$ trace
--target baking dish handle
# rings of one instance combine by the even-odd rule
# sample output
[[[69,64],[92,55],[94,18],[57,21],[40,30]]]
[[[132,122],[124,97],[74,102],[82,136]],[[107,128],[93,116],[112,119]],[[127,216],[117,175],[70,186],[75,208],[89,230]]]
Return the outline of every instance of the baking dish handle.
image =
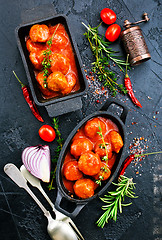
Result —
[[[117,105],[123,109],[122,113],[121,113],[120,117],[124,124],[128,113],[128,111],[129,109],[118,100],[116,99],[109,100],[111,99],[107,100],[106,102],[100,110],[103,111],[107,111],[109,109],[110,105],[114,104]]]
[[[50,118],[54,117],[67,113],[72,112],[78,110],[80,110],[82,107],[82,101],[80,96],[78,97],[74,97],[76,98],[69,99],[65,101],[57,102],[59,103],[52,104],[45,106],[46,109]]]
[[[60,206],[61,202],[64,197],[58,188],[57,196],[56,198],[55,205],[56,209],[61,212],[67,216],[71,218],[75,218],[86,204],[88,203],[86,202],[80,204],[76,203],[76,205],[75,209],[71,213],[64,209]]]

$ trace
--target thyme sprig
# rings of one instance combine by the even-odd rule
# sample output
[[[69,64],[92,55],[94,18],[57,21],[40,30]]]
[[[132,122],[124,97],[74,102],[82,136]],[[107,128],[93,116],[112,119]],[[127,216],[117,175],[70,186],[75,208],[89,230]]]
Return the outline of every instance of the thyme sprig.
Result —
[[[52,54],[51,48],[53,39],[60,24],[58,24],[52,36],[47,42],[48,47],[47,49],[43,51],[43,61],[41,63],[43,67],[42,70],[43,70],[43,74],[44,78],[43,81],[44,81],[43,85],[46,89],[47,87],[47,78],[49,74],[49,70],[51,66],[51,62],[52,60],[50,58],[51,52]]]
[[[108,151],[106,146],[109,144],[105,143],[105,142],[102,131],[100,123],[99,124],[99,131],[96,133],[101,137],[102,141],[102,142],[103,143],[98,146],[102,149],[105,149],[106,153],[106,155],[101,159],[107,162],[106,163],[108,162]],[[101,167],[102,173],[102,175],[99,175],[99,179],[96,180],[96,183],[99,185],[101,185],[101,182],[104,178],[104,174],[107,173],[108,170],[104,167]]]
[[[101,24],[101,23],[96,27],[92,28],[89,24],[88,26],[82,22],[82,24],[86,27],[87,31],[87,32],[83,34],[85,35],[89,42],[92,52],[96,59],[96,61],[92,63],[94,72],[97,73],[99,80],[103,82],[104,86],[107,86],[115,97],[116,93],[117,95],[117,90],[119,90],[125,94],[127,93],[127,91],[123,84],[119,84],[116,82],[117,80],[116,74],[112,71],[108,69],[109,63],[111,59],[124,73],[124,71],[123,66],[128,65],[130,65],[124,61],[119,58],[121,57],[116,55],[117,52],[112,50],[113,49],[109,47],[110,43],[111,42],[105,41],[104,42],[103,37],[100,37],[98,33],[98,29]]]
[[[116,222],[117,218],[118,209],[121,214],[122,212],[122,207],[131,205],[132,203],[133,202],[127,203],[123,203],[125,197],[133,198],[137,198],[137,197],[133,191],[134,188],[135,190],[135,183],[134,183],[132,178],[128,178],[125,176],[121,175],[118,179],[118,183],[112,183],[117,186],[116,190],[111,192],[108,192],[108,195],[106,195],[102,198],[99,198],[107,205],[102,206],[102,209],[105,211],[101,216],[97,222],[97,226],[103,228],[107,222],[111,219],[115,220]]]
[[[107,161],[108,159],[108,151],[106,146],[108,145],[105,143],[105,142],[102,131],[100,124],[99,122],[99,126],[98,129],[99,127],[99,132],[96,133],[100,136],[101,136],[102,142],[102,149],[105,149],[106,153],[106,156],[103,157],[102,160]]]
[[[57,141],[58,145],[56,149],[55,150],[55,155],[53,159],[52,158],[52,163],[56,165],[58,159],[59,157],[60,152],[63,146],[64,140],[61,136],[61,133],[59,129],[59,119],[57,118],[53,118],[53,126],[55,130],[57,138],[58,138]],[[48,187],[49,191],[50,190],[54,189],[53,184],[56,174],[56,167],[55,165],[54,171],[51,171],[51,181]]]

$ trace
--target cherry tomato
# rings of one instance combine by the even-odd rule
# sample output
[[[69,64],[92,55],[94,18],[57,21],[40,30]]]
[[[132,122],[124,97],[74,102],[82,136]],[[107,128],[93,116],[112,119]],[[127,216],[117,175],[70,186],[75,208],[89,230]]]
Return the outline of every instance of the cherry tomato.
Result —
[[[109,26],[106,31],[105,35],[106,39],[107,39],[111,42],[113,42],[117,40],[120,34],[121,30],[120,26],[117,24],[113,24]]]
[[[103,22],[109,25],[115,22],[116,20],[116,15],[114,11],[108,8],[105,8],[101,11],[100,16]]]
[[[44,140],[44,141],[51,142],[55,139],[56,135],[55,130],[49,125],[43,125],[39,130],[39,134],[40,138]]]

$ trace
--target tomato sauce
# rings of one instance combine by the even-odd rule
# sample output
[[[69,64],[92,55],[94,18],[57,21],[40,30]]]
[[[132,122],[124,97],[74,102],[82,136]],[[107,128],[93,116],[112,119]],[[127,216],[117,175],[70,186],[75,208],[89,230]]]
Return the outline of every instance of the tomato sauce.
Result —
[[[75,59],[72,47],[70,40],[65,28],[62,24],[58,24],[54,26],[40,25],[37,24],[32,26],[29,33],[29,36],[26,37],[26,46],[29,53],[29,58],[33,65],[34,69],[35,76],[38,83],[38,86],[42,94],[43,98],[48,99],[55,97],[61,97],[77,91],[80,89],[80,85],[79,80],[78,73],[75,61]],[[44,69],[42,63],[45,58],[44,51],[50,51],[49,57],[49,61],[51,66],[48,70],[48,76],[46,76],[44,76]],[[52,78],[52,84],[50,78],[49,88],[48,85],[48,77],[53,72],[61,72],[61,77],[60,81],[56,79]],[[53,40],[51,46],[49,46],[49,40]],[[45,81],[47,81],[47,86],[44,85]],[[32,41],[33,38],[35,42]]]
[[[101,117],[97,117],[92,119],[87,122],[80,128],[72,139],[70,148],[65,157],[62,169],[62,180],[65,187],[68,190],[69,194],[74,194],[74,191],[73,186],[75,186],[76,181],[70,181],[65,178],[64,167],[66,163],[74,161],[81,161],[81,156],[75,158],[72,154],[72,153],[75,149],[76,148],[71,147],[74,145],[74,147],[75,147],[75,143],[79,143],[77,142],[82,139],[81,144],[83,144],[83,148],[87,147],[88,150],[89,146],[85,145],[84,144],[88,144],[83,140],[85,139],[89,139],[93,147],[90,151],[92,155],[94,152],[96,155],[96,146],[98,142],[102,143],[102,139],[100,135],[98,134],[99,130],[98,125],[96,125],[97,121],[101,121],[100,122],[99,126],[101,127],[102,133],[105,143],[107,143],[111,145],[112,141],[110,138],[110,132],[114,132],[113,131],[121,137],[119,133],[119,130],[116,124],[109,119]],[[110,172],[111,174],[111,170],[115,162],[117,157],[117,153],[114,150],[113,146],[109,148],[110,153],[108,156],[110,157],[106,163],[106,166]],[[92,171],[91,169],[89,172],[88,179],[91,179],[95,184],[95,188],[94,190],[98,187],[95,181],[97,178],[98,175],[99,177],[100,172],[95,176],[91,176],[96,166],[95,164]],[[101,155],[100,157],[101,163],[101,170],[104,162],[105,165],[105,161],[101,158],[105,155]],[[88,175],[84,174],[83,173],[84,177],[80,179],[87,179],[87,176]],[[118,138],[116,138],[116,144],[120,144],[118,142]],[[76,150],[76,151],[80,151],[80,145]],[[81,187],[82,191],[84,191],[82,185]],[[84,154],[80,156],[86,155],[87,154]],[[89,165],[86,165],[86,169],[87,167]],[[87,168],[86,171],[84,172],[87,172]],[[122,139],[119,140],[122,141]],[[105,180],[105,178],[102,179]],[[94,158],[93,161],[94,163]]]

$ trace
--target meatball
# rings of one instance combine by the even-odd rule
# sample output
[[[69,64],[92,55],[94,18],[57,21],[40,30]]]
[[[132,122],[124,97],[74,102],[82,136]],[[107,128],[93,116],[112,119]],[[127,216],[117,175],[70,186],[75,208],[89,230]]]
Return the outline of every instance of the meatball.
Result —
[[[26,41],[26,46],[28,51],[31,52],[35,52],[41,50],[46,50],[46,45],[42,44],[43,43],[38,43],[32,42],[30,38]]]
[[[90,140],[85,138],[80,138],[82,139],[78,139],[74,140],[72,144],[71,145],[71,153],[76,159],[82,154],[93,149],[93,145],[91,141]]]
[[[32,41],[35,42],[46,42],[48,40],[49,36],[49,30],[48,26],[47,26],[43,24],[42,25],[36,24],[37,25],[33,25],[30,30],[29,35]]]
[[[96,180],[99,180],[101,177],[101,181],[102,179],[103,181],[108,179],[109,178],[111,174],[111,170],[109,168],[107,163],[105,162],[101,162],[101,166],[100,170],[97,174],[93,176]]]
[[[51,70],[52,72],[59,71],[63,74],[66,75],[68,71],[70,66],[70,62],[69,58],[65,57],[62,54],[56,53],[50,55],[51,66]]]
[[[120,150],[123,146],[123,141],[121,136],[118,132],[114,131],[111,131],[109,134],[110,140],[112,144],[113,151],[116,151],[114,152],[119,153]]]
[[[78,163],[79,170],[81,170],[84,174],[92,176],[96,174],[100,171],[101,163],[101,162],[100,158],[98,154],[94,153],[91,151],[84,153],[80,156]]]
[[[85,138],[84,131],[82,127],[81,129],[79,129],[73,138],[72,141],[82,138]]]
[[[76,181],[73,187],[74,189],[75,194],[79,197],[85,199],[93,196],[94,194],[94,182],[92,180],[88,179],[80,179]]]
[[[107,155],[108,153],[108,158],[109,160],[112,156],[112,147],[110,142],[106,140],[105,139],[106,150],[103,144],[103,141],[102,140],[98,140],[96,143],[94,150],[96,154],[97,153],[100,157],[103,157]]]
[[[29,59],[30,57],[30,60],[34,66],[36,68],[34,69],[41,70],[42,68],[42,62],[44,58],[44,53],[43,55],[44,51],[37,51],[35,52],[30,52]]]
[[[43,72],[39,72],[37,76],[36,77],[37,82],[39,83],[39,87],[42,92],[45,96],[52,96],[50,95],[54,92],[52,91],[51,91],[47,88],[44,87],[44,81],[45,77],[43,75],[44,73]]]
[[[64,29],[62,30],[60,29],[59,31],[60,25],[57,30],[56,29],[56,33],[54,29],[51,29],[50,34],[50,39],[52,36],[52,43],[51,50],[54,51],[57,49],[57,50],[66,49],[64,48],[68,45],[69,41],[68,37],[65,35],[65,31]]]
[[[102,122],[99,118],[95,118],[93,119],[88,121],[85,126],[84,130],[87,137],[92,138],[93,138],[97,136],[97,132],[99,132],[99,127],[101,127],[102,132],[103,136],[106,132],[106,126],[104,122]]]
[[[47,85],[49,90],[50,88],[50,90],[58,92],[59,90],[59,92],[65,89],[68,85],[67,81],[65,77],[61,72],[57,71],[58,72],[54,72],[49,75],[47,79]]]
[[[66,76],[66,78],[68,83],[68,87],[64,90],[62,92],[63,95],[69,94],[71,92],[75,85],[76,84],[77,78],[75,74],[71,72],[72,73],[68,73]]]
[[[79,170],[78,166],[78,162],[76,161],[69,161],[71,162],[67,162],[64,166],[63,169],[63,173],[67,180],[74,181],[79,179],[83,177],[83,175],[81,171]]]

